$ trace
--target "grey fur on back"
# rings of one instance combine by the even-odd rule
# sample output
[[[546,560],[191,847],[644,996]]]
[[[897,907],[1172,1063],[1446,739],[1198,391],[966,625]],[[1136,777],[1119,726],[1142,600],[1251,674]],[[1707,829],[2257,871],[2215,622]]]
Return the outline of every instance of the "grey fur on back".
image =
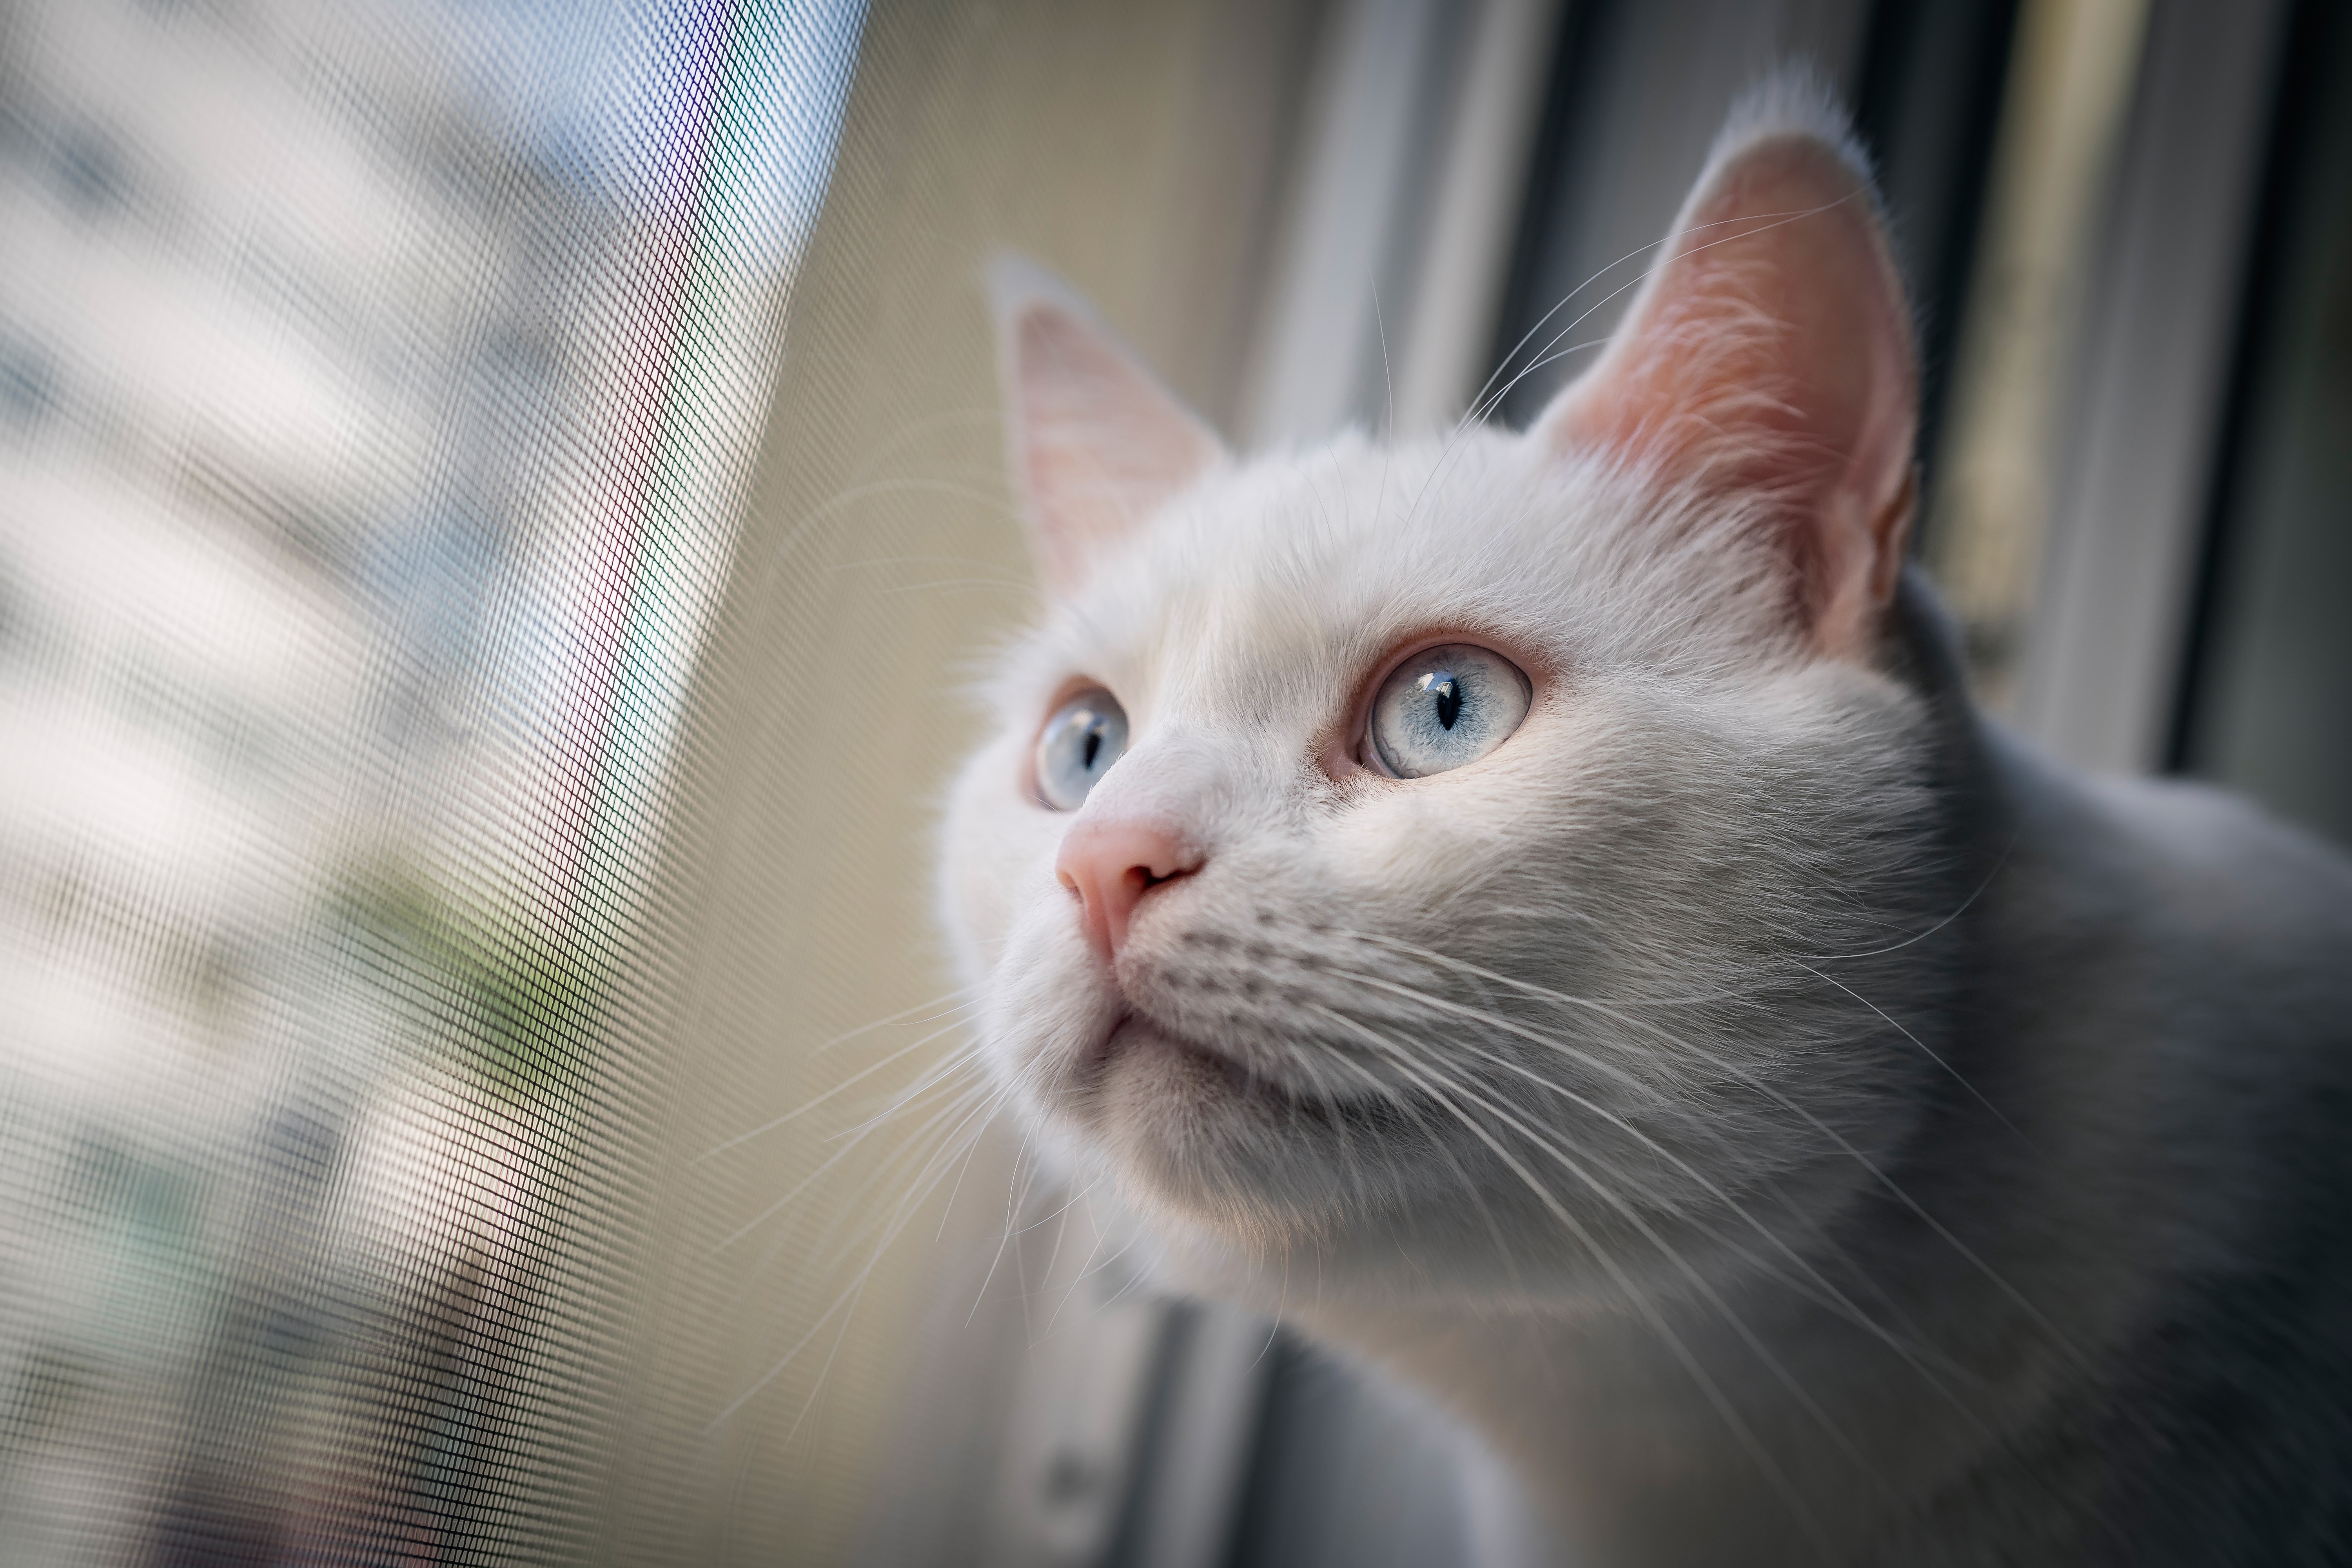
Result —
[[[1938,683],[1975,858],[1998,863],[1984,894],[1961,918],[1969,954],[1951,1039],[1956,1067],[1995,1102],[2032,1121],[2033,1138],[2005,1140],[1965,1111],[1926,1127],[1897,1178],[1916,1195],[1949,1191],[1990,1247],[2049,1230],[2072,1189],[2090,1189],[2088,1209],[2040,1244],[2089,1254],[2136,1277],[2104,1282],[2123,1306],[2064,1388],[1873,1555],[1882,1562],[2341,1563],[2352,1557],[2352,867],[2334,851],[2228,795],[2182,783],[2080,779],[1967,718],[1966,700],[1948,676]],[[1928,616],[1914,615],[1909,636],[1948,669],[1948,642]]]

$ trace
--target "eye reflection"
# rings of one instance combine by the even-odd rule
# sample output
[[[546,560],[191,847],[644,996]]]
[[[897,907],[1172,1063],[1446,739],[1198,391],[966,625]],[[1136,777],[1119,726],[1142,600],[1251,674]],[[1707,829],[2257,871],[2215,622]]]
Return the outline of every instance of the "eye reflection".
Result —
[[[1460,712],[1461,700],[1458,682],[1449,675],[1430,674],[1422,677],[1420,682],[1423,689],[1433,696],[1435,714],[1441,726],[1449,731],[1454,728]]]
[[[1038,740],[1034,755],[1034,771],[1038,793],[1047,805],[1065,811],[1076,809],[1125,751],[1129,731],[1123,709],[1108,691],[1094,688],[1070,699],[1052,715]]]
[[[1532,685],[1516,665],[1491,650],[1470,645],[1445,645],[1413,655],[1390,674],[1374,699],[1368,726],[1370,746],[1378,762],[1397,778],[1419,778],[1460,767],[1490,752],[1517,731],[1531,703]]]

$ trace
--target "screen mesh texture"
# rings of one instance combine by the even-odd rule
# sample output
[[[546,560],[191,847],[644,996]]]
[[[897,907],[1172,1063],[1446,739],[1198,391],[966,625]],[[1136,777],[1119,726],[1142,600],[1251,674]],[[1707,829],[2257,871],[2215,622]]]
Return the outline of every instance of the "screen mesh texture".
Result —
[[[594,1554],[629,1300],[631,1092],[647,1070],[614,1027],[671,795],[677,716],[730,559],[801,253],[822,197],[863,17],[856,0],[810,0],[745,12],[681,0],[348,6],[323,0],[37,0],[0,15],[0,1563],[573,1560]]]

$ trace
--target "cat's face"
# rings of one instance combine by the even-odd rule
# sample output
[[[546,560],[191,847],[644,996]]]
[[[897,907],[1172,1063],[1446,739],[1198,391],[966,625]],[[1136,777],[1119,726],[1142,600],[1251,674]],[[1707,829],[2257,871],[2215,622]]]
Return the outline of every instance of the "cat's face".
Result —
[[[1901,342],[1892,386],[1862,386],[1845,361],[1901,327],[1899,292],[1853,331],[1813,330],[1832,374],[1790,354],[1807,334],[1759,323],[1758,305],[1811,322],[1770,293],[1790,249],[1755,222],[1741,268],[1662,265],[1612,356],[1526,437],[1483,431],[1387,449],[1357,438],[1237,466],[1065,300],[1016,288],[1005,310],[1016,453],[1053,603],[994,680],[996,731],[955,784],[945,837],[943,898],[988,1060],[1032,1133],[1082,1182],[1106,1180],[1181,1254],[1255,1272],[1299,1263],[1392,1293],[1622,1285],[1628,1258],[1709,1255],[1728,1205],[1772,1185],[1812,1209],[1906,1126],[1920,1060],[1822,967],[1916,931],[1927,813],[1918,700],[1870,666],[1906,505],[1910,361]],[[1841,262],[1893,289],[1870,211],[1835,205],[1854,176],[1821,142],[1783,136],[1719,158],[1686,223],[1820,208]],[[1691,351],[1688,315],[1731,279],[1733,303],[1718,338]],[[1787,409],[1843,399],[1841,428],[1788,433]],[[1638,353],[1645,331],[1697,368]]]

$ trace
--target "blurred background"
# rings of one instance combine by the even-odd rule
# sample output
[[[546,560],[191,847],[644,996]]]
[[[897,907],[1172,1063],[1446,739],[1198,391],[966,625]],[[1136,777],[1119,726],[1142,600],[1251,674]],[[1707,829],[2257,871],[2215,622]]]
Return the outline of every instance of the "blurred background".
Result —
[[[1927,352],[1925,561],[1958,611],[1984,700],[2046,746],[2085,766],[2215,778],[2352,845],[2352,18],[2324,0],[0,0],[0,1564],[563,1562],[1217,1566],[1458,1562],[1474,1510],[1431,1425],[1259,1319],[1155,1298],[987,1112],[929,922],[931,803],[975,731],[962,683],[1035,601],[1003,479],[981,262],[1009,246],[1068,276],[1236,444],[1528,418],[1603,342],[1738,89],[1795,53],[1844,90],[1878,166]]]

